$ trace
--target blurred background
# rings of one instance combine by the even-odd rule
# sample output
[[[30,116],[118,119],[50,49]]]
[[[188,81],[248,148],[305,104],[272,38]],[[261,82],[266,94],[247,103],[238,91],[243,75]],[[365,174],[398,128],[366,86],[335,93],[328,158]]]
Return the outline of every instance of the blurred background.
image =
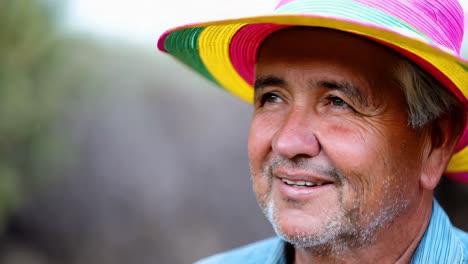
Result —
[[[169,27],[190,22],[248,15],[273,9],[277,1],[269,0],[216,1],[150,0],[2,0],[0,6],[0,145],[0,263],[12,264],[139,263],[190,263],[205,256],[273,235],[270,225],[261,214],[250,186],[246,145],[251,110],[250,106],[229,95],[163,54],[156,51],[155,45],[158,36]],[[444,179],[437,190],[438,197],[456,226],[468,231],[468,187]],[[463,53],[468,55],[466,44]]]

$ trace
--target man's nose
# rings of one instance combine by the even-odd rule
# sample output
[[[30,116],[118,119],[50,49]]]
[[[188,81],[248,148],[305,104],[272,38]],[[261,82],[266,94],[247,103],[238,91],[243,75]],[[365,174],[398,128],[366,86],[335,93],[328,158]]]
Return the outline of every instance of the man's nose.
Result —
[[[282,127],[278,130],[273,139],[272,144],[272,148],[274,152],[286,158],[290,159],[299,156],[304,156],[313,157],[319,154],[320,150],[320,145],[315,134],[318,119],[315,122],[313,116],[303,109],[292,109]]]

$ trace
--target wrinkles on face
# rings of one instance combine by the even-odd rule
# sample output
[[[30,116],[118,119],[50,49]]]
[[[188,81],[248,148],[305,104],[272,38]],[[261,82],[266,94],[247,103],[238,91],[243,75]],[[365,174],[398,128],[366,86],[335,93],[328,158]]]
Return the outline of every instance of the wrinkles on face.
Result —
[[[265,42],[258,58],[254,110],[249,137],[249,157],[254,191],[263,210],[278,234],[298,247],[318,252],[339,252],[348,248],[364,247],[373,243],[376,233],[384,228],[407,209],[411,201],[411,188],[417,188],[417,178],[420,167],[420,146],[422,139],[407,124],[406,102],[402,92],[395,83],[392,69],[401,59],[392,52],[365,40],[342,33],[317,30],[293,30],[276,34]],[[275,173],[278,168],[291,172],[301,172],[330,180],[331,184],[318,195],[301,199],[283,195],[280,190],[283,183]]]

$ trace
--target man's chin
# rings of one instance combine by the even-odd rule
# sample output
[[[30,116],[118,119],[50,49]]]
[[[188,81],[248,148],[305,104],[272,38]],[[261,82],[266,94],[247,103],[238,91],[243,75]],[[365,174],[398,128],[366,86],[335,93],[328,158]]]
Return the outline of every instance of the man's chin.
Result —
[[[304,229],[304,227],[299,228],[295,225],[288,225],[284,226],[277,225],[273,225],[275,231],[277,235],[287,242],[291,244],[296,248],[313,248],[320,247],[329,243],[334,240],[336,234],[326,233],[322,233],[319,231],[311,229]]]
[[[304,225],[302,221],[297,222],[293,221],[283,221],[279,220],[277,225],[277,229],[283,234],[288,237],[293,237],[300,236],[298,237],[311,236],[315,236],[320,233],[320,232],[322,228],[322,224],[318,225],[319,224],[313,225],[314,224]]]
[[[273,210],[273,216],[274,221],[278,226],[282,230],[288,234],[294,235],[311,234],[317,234],[321,233],[327,225],[331,222],[335,222],[334,225],[338,225],[336,222],[344,221],[342,215],[338,212],[314,210],[305,210],[302,208],[281,208],[279,209]]]
[[[297,248],[320,248],[322,249],[330,247],[331,244],[338,242],[342,233],[353,232],[353,229],[342,212],[339,209],[336,213],[330,212],[324,212],[313,214],[305,214],[304,210],[297,208],[278,208],[275,203],[270,202],[264,210],[265,214],[272,225],[277,235]]]
[[[337,234],[340,224],[337,220],[332,223],[326,223],[322,220],[328,218],[322,218],[305,215],[296,212],[292,214],[285,212],[281,212],[275,211],[274,207],[270,207],[266,210],[266,214],[273,227],[276,234],[286,241],[292,244],[296,247],[304,248],[305,247],[313,247],[325,243],[325,240],[332,240]]]

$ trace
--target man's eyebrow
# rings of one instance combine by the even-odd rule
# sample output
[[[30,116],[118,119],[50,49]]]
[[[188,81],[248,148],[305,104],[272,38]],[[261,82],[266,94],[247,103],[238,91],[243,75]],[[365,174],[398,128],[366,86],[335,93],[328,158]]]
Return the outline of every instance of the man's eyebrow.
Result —
[[[356,99],[361,105],[368,106],[369,104],[366,99],[362,92],[358,87],[351,83],[343,81],[342,82],[331,80],[323,80],[315,83],[314,86],[319,87],[325,88],[331,90],[338,90],[346,94],[351,99]]]
[[[254,85],[254,89],[256,90],[270,86],[284,86],[288,83],[285,80],[279,77],[271,75],[266,75],[268,76],[261,76],[256,79]]]

